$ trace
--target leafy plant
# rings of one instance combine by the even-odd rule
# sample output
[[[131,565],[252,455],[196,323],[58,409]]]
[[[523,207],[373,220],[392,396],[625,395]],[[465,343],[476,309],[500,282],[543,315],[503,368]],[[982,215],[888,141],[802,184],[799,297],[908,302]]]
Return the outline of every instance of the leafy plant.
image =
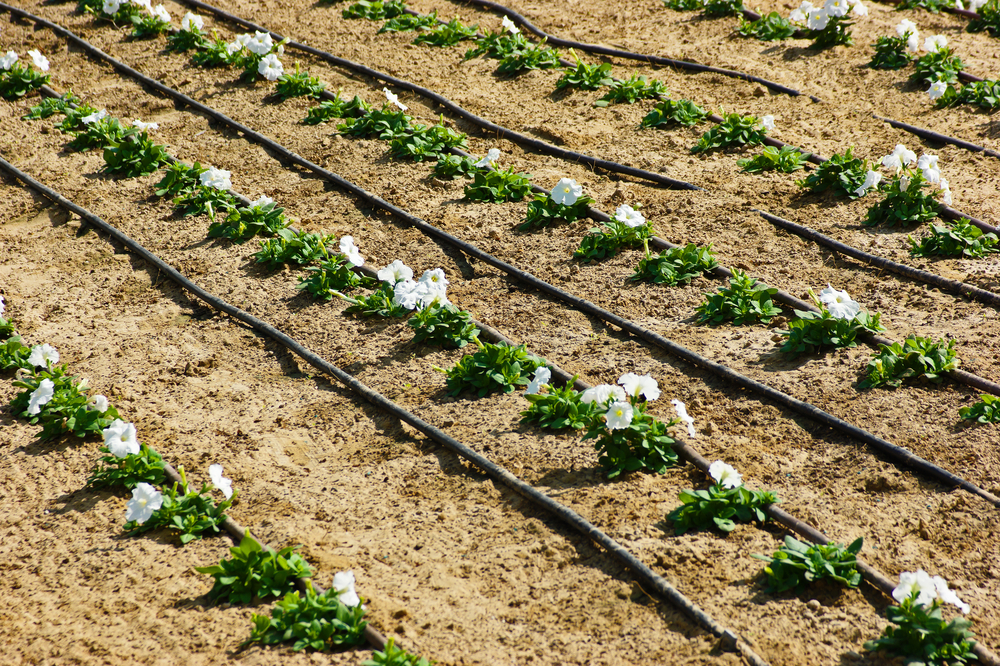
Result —
[[[183,192],[173,199],[175,213],[183,217],[195,215],[207,214],[214,219],[218,215],[228,215],[230,211],[237,207],[237,200],[228,192],[213,187],[201,186],[200,182],[193,189]]]
[[[581,393],[572,388],[577,376],[561,388],[549,384],[545,386],[545,393],[524,394],[524,398],[530,403],[529,409],[521,412],[521,424],[537,424],[540,428],[556,430],[570,428],[578,430],[587,427],[599,414],[598,403],[594,402],[585,403],[581,401]]]
[[[729,146],[760,145],[764,141],[766,130],[757,117],[752,115],[742,116],[736,113],[723,115],[723,122],[713,127],[704,134],[695,146],[691,149],[691,153],[702,153]]]
[[[0,315],[0,340],[5,341],[9,340],[12,337],[17,335],[16,327],[13,321]],[[0,355],[0,369],[6,369],[2,367],[3,361],[2,362],[3,357]]]
[[[861,223],[867,226],[873,226],[883,223],[893,226],[897,224],[901,226],[924,223],[938,216],[939,205],[937,200],[924,189],[926,182],[921,171],[904,168],[901,173],[891,180],[885,190],[886,194],[885,198],[869,208],[866,217]]]
[[[954,55],[953,50],[949,47],[943,47],[934,52],[925,54],[914,61],[915,70],[909,79],[929,84],[939,81],[955,84],[958,80],[958,73],[964,69],[964,65],[959,57]]]
[[[536,70],[557,68],[561,66],[559,53],[553,49],[544,46],[544,40],[538,44],[513,52],[501,58],[497,70],[498,74],[516,75],[529,70]]]
[[[554,201],[548,193],[534,195],[533,199],[529,204],[524,222],[518,226],[519,230],[524,231],[551,226],[560,220],[570,223],[587,216],[589,205],[595,201],[585,195],[580,195],[574,204],[561,204]]]
[[[711,18],[719,18],[740,15],[745,10],[741,0],[707,0],[704,4],[704,15]]]
[[[784,173],[791,173],[803,168],[812,153],[803,154],[798,149],[786,144],[780,150],[773,146],[766,146],[761,154],[749,159],[741,159],[736,162],[747,173],[757,173],[776,169]]]
[[[239,244],[258,235],[273,236],[280,230],[288,226],[289,222],[283,214],[284,209],[278,207],[273,201],[262,205],[255,205],[231,209],[223,222],[213,222],[210,226],[208,232],[209,237],[226,237]]]
[[[446,304],[417,309],[414,315],[406,323],[415,330],[414,342],[436,345],[447,348],[462,348],[478,336],[479,331],[472,322],[470,313],[460,309],[451,304]]]
[[[226,519],[225,512],[237,499],[238,492],[234,491],[231,497],[216,505],[207,494],[211,486],[204,483],[200,491],[194,492],[189,488],[183,466],[178,466],[178,472],[182,481],[163,491],[161,507],[146,521],[140,524],[134,521],[127,522],[124,527],[129,537],[163,527],[178,532],[182,545],[201,538],[208,531],[219,533],[218,526]]]
[[[675,11],[694,11],[704,8],[704,0],[663,0],[665,8]]]
[[[16,61],[6,70],[0,69],[0,96],[7,100],[13,100],[17,99],[49,82],[50,76],[34,70],[20,61]]]
[[[831,542],[827,545],[807,544],[787,535],[784,540],[784,545],[770,557],[756,554],[751,554],[754,558],[768,562],[763,571],[767,574],[768,586],[764,592],[771,594],[780,594],[789,590],[801,588],[817,580],[831,579],[850,588],[857,588],[861,580],[861,574],[857,570],[857,555],[863,546],[863,538],[859,538],[846,547],[840,544]]]
[[[306,291],[316,299],[326,301],[332,300],[335,292],[342,292],[360,286],[362,282],[362,278],[352,270],[350,265],[345,256],[338,253],[327,257],[318,265],[307,268],[307,276],[299,277],[296,289]]]
[[[512,166],[506,169],[479,170],[474,173],[474,182],[464,186],[464,196],[467,200],[494,202],[520,201],[531,191],[530,174],[515,173]]]
[[[648,402],[640,402],[634,396],[629,398],[632,411],[631,423],[622,428],[610,429],[600,415],[591,420],[583,440],[595,439],[595,447],[600,454],[599,463],[605,470],[609,479],[614,479],[624,472],[649,471],[661,474],[678,463],[678,456],[671,446],[675,442],[667,433],[667,428],[678,423],[677,418],[665,423],[658,420],[647,413]]]
[[[780,314],[780,309],[774,306],[771,297],[779,291],[757,281],[738,269],[733,268],[728,287],[718,288],[715,294],[705,294],[706,300],[697,307],[698,323],[718,324],[727,321],[732,321],[734,325],[758,322],[768,323],[772,317]]]
[[[8,326],[4,326],[5,330],[10,330],[10,333],[4,342],[0,343],[0,370],[4,371],[19,368],[30,370],[31,367],[27,360],[31,353],[31,348],[23,344],[21,337],[12,331],[12,323],[8,321]]]
[[[935,14],[939,13],[942,8],[951,8],[955,7],[955,0],[902,0],[896,7],[896,11],[902,11],[908,9],[923,9]]]
[[[456,396],[467,390],[475,392],[479,398],[499,389],[508,394],[520,386],[526,386],[530,381],[532,373],[538,368],[546,365],[545,360],[528,353],[524,345],[510,346],[502,342],[495,344],[482,342],[476,337],[472,340],[479,349],[473,354],[465,356],[449,370],[438,369],[447,374],[446,386],[449,395]]]
[[[683,126],[690,127],[702,121],[708,116],[709,112],[690,101],[685,99],[679,100],[673,100],[667,99],[657,104],[640,122],[640,126],[644,128],[669,126],[678,124]]]
[[[431,46],[448,47],[456,45],[462,41],[474,39],[478,31],[478,25],[466,26],[456,18],[445,24],[441,24],[417,36],[414,40],[413,44],[426,44]]]
[[[752,37],[761,41],[777,41],[789,39],[793,36],[797,29],[788,19],[776,12],[772,11],[753,21],[742,19],[738,28],[739,34],[745,37]]]
[[[86,125],[82,119],[96,112],[96,109],[85,103],[78,103],[76,108],[71,108],[67,105],[64,110],[65,118],[54,126],[64,133],[74,133],[78,131],[86,129]]]
[[[329,121],[335,118],[359,118],[372,111],[372,107],[364,100],[356,95],[352,100],[345,100],[339,97],[339,91],[335,100],[323,100],[316,106],[309,109],[303,123],[313,125]]]
[[[438,124],[428,127],[421,124],[413,125],[408,132],[400,134],[391,139],[390,146],[391,154],[395,157],[406,157],[420,162],[425,158],[438,159],[453,148],[467,148],[466,140],[467,135],[456,131],[443,125],[443,116]]]
[[[689,531],[702,531],[715,529],[727,534],[735,529],[737,523],[748,523],[755,520],[762,524],[770,518],[762,509],[768,505],[778,502],[777,494],[767,491],[752,491],[741,485],[729,488],[718,482],[706,490],[684,490],[678,495],[682,505],[669,513],[666,518],[674,524],[675,534],[679,536]]]
[[[968,32],[977,32],[988,31],[992,36],[996,37],[1000,36],[1000,0],[990,0],[977,10],[978,18],[972,20],[968,23],[966,28]]]
[[[388,20],[385,23],[379,30],[377,34],[381,34],[387,32],[406,32],[432,28],[438,24],[437,17],[437,12],[435,9],[431,14],[425,15],[403,14]]]
[[[386,645],[384,652],[378,651],[373,651],[372,658],[361,663],[361,666],[431,666],[431,662],[424,658],[411,654],[404,649],[394,646],[394,638],[389,638]]]
[[[849,16],[830,16],[827,24],[822,30],[807,30],[808,36],[815,41],[808,47],[816,50],[841,45],[848,46],[853,44],[850,28],[854,23],[849,20]]]
[[[128,177],[146,176],[156,171],[162,166],[170,163],[171,158],[163,145],[154,143],[148,136],[148,132],[132,127],[125,131],[118,142],[108,145],[104,150],[103,154],[106,166],[106,170],[112,173],[120,173]]]
[[[170,22],[163,19],[157,15],[139,13],[131,17],[131,21],[133,25],[133,29],[129,37],[136,39],[146,39],[151,38],[168,31],[171,27]]]
[[[869,64],[872,69],[897,70],[907,66],[915,58],[907,51],[907,37],[897,37],[881,36],[873,45],[875,52]]]
[[[352,297],[338,293],[334,294],[352,304],[343,310],[345,314],[355,314],[366,317],[373,316],[378,316],[386,318],[392,317],[396,318],[406,316],[411,312],[402,305],[394,302],[394,288],[386,283],[382,283],[372,294]]]
[[[434,176],[440,179],[451,179],[455,180],[459,179],[472,177],[477,171],[476,160],[470,157],[447,154],[442,154],[433,168],[433,172]]]
[[[302,230],[294,231],[287,227],[277,230],[275,237],[261,241],[261,249],[253,255],[257,263],[264,263],[273,267],[287,263],[292,263],[302,266],[327,257],[326,245],[334,241],[335,237],[331,235],[324,235],[307,232]]]
[[[868,161],[853,156],[852,147],[848,147],[844,154],[835,153],[825,162],[819,165],[816,170],[805,178],[795,182],[800,187],[805,188],[814,193],[820,193],[832,188],[834,196],[846,196],[852,199],[858,198],[856,190],[862,186],[866,178],[867,171],[871,168]]]
[[[372,109],[363,115],[356,117],[346,118],[343,123],[337,125],[338,132],[348,135],[362,137],[378,136],[381,140],[391,140],[400,136],[404,136],[410,132],[412,117],[401,110],[395,110],[386,105],[381,109]]]
[[[876,333],[886,330],[880,324],[880,313],[871,314],[861,309],[853,316],[836,317],[810,288],[809,294],[815,305],[819,308],[820,312],[793,310],[797,318],[789,322],[789,330],[779,334],[788,338],[780,350],[794,357],[804,353],[814,353],[830,348],[852,348],[856,346],[856,337],[863,332]]]
[[[102,452],[108,454],[101,457],[95,465],[87,482],[87,487],[92,489],[121,487],[130,490],[142,482],[154,485],[161,485],[165,479],[163,459],[155,450],[148,447],[145,443],[141,443],[139,454],[129,454],[122,458],[111,455],[106,447],[100,447]]]
[[[640,262],[634,273],[629,279],[636,282],[644,281],[671,286],[675,286],[683,282],[688,283],[693,279],[719,266],[711,245],[700,247],[692,243],[682,247],[671,248],[654,255],[650,254],[647,247],[646,255]]]
[[[959,256],[969,258],[982,258],[991,253],[999,252],[997,235],[985,232],[970,223],[967,218],[945,221],[943,226],[931,225],[931,235],[917,241],[911,236],[907,237],[911,247],[910,254],[917,256]]]
[[[317,595],[310,585],[302,598],[298,592],[291,592],[273,606],[271,617],[257,614],[252,615],[253,628],[250,636],[242,645],[257,642],[267,645],[293,641],[292,650],[299,651],[305,649],[322,650],[334,647],[346,647],[360,644],[365,641],[364,633],[367,622],[362,620],[365,612],[361,604],[350,608],[340,601],[337,590],[331,589]]]
[[[566,69],[556,84],[556,90],[561,90],[568,87],[578,88],[584,90],[596,90],[602,87],[611,85],[614,81],[611,73],[612,65],[608,63],[589,65],[581,60],[579,55],[571,48],[570,53],[578,63],[575,69]]]
[[[901,343],[895,342],[888,346],[883,344],[879,344],[879,350],[866,367],[866,376],[861,384],[863,388],[884,386],[899,387],[904,380],[910,379],[925,378],[936,383],[942,382],[944,374],[959,367],[960,361],[954,348],[955,341],[910,335]]]
[[[231,58],[228,49],[228,42],[219,36],[217,31],[213,31],[213,35],[211,39],[204,39],[199,49],[192,54],[192,63],[201,67],[218,67],[231,64]]]
[[[608,92],[593,105],[604,108],[610,104],[626,103],[631,104],[643,99],[654,99],[668,96],[669,92],[664,84],[656,79],[650,80],[644,75],[637,75],[634,71],[628,79],[612,81]]]
[[[68,147],[73,150],[82,152],[98,148],[102,149],[120,142],[125,130],[116,118],[108,116],[92,122],[69,143]]]
[[[974,634],[969,630],[972,622],[962,617],[957,617],[948,622],[942,620],[941,603],[937,598],[929,607],[915,603],[920,590],[914,589],[909,597],[903,600],[899,606],[888,606],[886,613],[888,620],[897,626],[887,626],[880,638],[864,643],[864,649],[870,651],[882,651],[902,657],[910,664],[924,663],[928,666],[939,666],[963,664],[979,660],[972,650],[975,645]]]
[[[591,228],[588,233],[581,239],[580,247],[573,252],[573,258],[585,261],[592,260],[599,260],[616,254],[623,247],[636,247],[647,242],[652,233],[651,224],[647,222],[636,226],[631,226],[613,217],[608,222],[601,222],[603,228]]]
[[[215,602],[222,601],[234,604],[250,604],[256,599],[262,600],[292,592],[295,578],[311,578],[313,571],[304,558],[295,551],[298,547],[286,547],[276,552],[272,547],[263,547],[248,530],[238,546],[229,548],[231,557],[220,561],[217,565],[194,568],[197,572],[213,576],[215,583],[208,596]]]
[[[68,374],[68,366],[64,364],[60,366],[51,366],[46,369],[14,380],[13,386],[24,389],[10,403],[12,413],[29,421],[32,425],[41,424],[43,429],[38,436],[42,441],[71,433],[80,439],[90,435],[98,435],[120,415],[112,405],[102,412],[92,408],[86,393],[81,392],[81,384],[76,377]],[[52,383],[52,398],[35,414],[30,414],[28,410],[31,396],[46,380]],[[14,346],[9,339],[6,348],[14,347],[18,351],[19,340]]]
[[[959,413],[962,420],[972,420],[982,424],[991,423],[1000,423],[1000,397],[988,394],[981,394],[980,400],[970,406],[960,408]]]
[[[949,85],[944,94],[935,101],[936,106],[940,108],[962,104],[968,104],[992,111],[1000,107],[1000,80],[993,79],[981,81],[971,82],[963,86],[957,92],[954,86]]]
[[[189,30],[182,29],[167,36],[167,51],[182,53],[191,50],[204,48],[208,43],[205,37],[197,27],[192,25]]]
[[[384,2],[380,0],[361,0],[351,5],[342,11],[342,17],[345,19],[359,19],[380,20],[397,17],[405,13],[406,8],[404,2],[395,0],[387,0]]]
[[[315,77],[311,76],[306,72],[300,72],[299,62],[295,64],[295,73],[281,75],[277,80],[274,96],[283,101],[295,97],[306,96],[318,99],[327,85]]]
[[[66,113],[66,110],[73,105],[79,105],[82,101],[71,92],[73,91],[68,91],[61,96],[53,98],[45,98],[38,104],[33,106],[29,109],[29,113],[21,117],[22,120],[32,120],[48,118],[56,113]]]
[[[192,166],[179,161],[175,161],[165,166],[163,178],[154,186],[156,197],[175,197],[187,194],[191,194],[200,183],[200,175],[208,169],[201,167],[200,163],[196,162]]]
[[[505,30],[495,33],[491,31],[487,32],[483,38],[477,41],[477,45],[467,51],[463,57],[463,62],[481,56],[499,60],[532,47],[531,43],[520,33],[512,34]]]

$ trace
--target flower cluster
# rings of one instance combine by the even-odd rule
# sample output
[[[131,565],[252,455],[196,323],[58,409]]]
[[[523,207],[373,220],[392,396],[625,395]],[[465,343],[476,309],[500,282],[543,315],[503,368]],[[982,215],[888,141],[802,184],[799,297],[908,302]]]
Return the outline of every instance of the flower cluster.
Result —
[[[901,144],[897,144],[893,152],[881,158],[881,166],[893,170],[895,177],[899,182],[899,189],[905,191],[909,189],[913,175],[919,170],[922,181],[936,186],[941,197],[941,201],[947,205],[952,205],[952,198],[948,180],[941,177],[941,173],[938,156],[926,153],[917,158],[916,154]],[[875,185],[882,179],[878,178],[874,181]]]
[[[519,227],[521,231],[536,228],[549,226],[559,220],[572,222],[586,215],[587,207],[595,201],[583,194],[583,187],[573,179],[564,177],[560,179],[556,185],[547,196],[543,194],[536,195],[529,205],[525,220]]]
[[[823,48],[840,44],[849,45],[853,43],[849,29],[852,23],[847,20],[849,13],[859,17],[868,16],[868,8],[859,0],[826,0],[822,6],[814,5],[808,0],[803,0],[802,4],[790,14],[789,20],[804,24],[808,28],[810,35],[814,39],[813,48]]]
[[[911,597],[916,605],[927,607],[944,603],[953,605],[967,615],[970,611],[970,606],[962,601],[954,591],[950,590],[947,581],[940,576],[931,576],[921,569],[914,572],[903,572],[900,576],[900,584],[893,590],[892,595],[896,601],[902,603]]]
[[[248,33],[237,35],[234,40],[225,45],[225,57],[228,64],[244,68],[244,79],[251,79],[258,74],[269,81],[275,81],[284,74],[283,65],[279,58],[284,55],[284,41],[276,44],[269,33],[257,31],[252,35]]]
[[[26,66],[15,51],[8,51],[0,56],[0,97],[10,100],[18,98],[30,91],[40,87],[49,81],[49,76],[43,73],[48,71],[50,67],[48,59],[37,50],[31,50],[26,53],[31,59],[35,69]]]

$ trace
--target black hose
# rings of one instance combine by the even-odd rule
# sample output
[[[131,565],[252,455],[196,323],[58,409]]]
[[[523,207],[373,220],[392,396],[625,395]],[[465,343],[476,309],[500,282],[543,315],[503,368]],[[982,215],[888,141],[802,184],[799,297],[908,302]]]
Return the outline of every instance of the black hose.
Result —
[[[116,228],[87,210],[71,202],[0,157],[0,167],[54,202],[71,211],[96,228],[103,231],[211,307],[230,316],[282,345],[319,370],[329,375],[378,408],[396,417],[473,464],[494,481],[500,482],[521,496],[552,514],[609,552],[661,597],[680,609],[696,624],[716,636],[725,647],[737,651],[752,664],[766,666],[766,662],[730,630],[722,626],[631,553],[580,515],[516,477],[508,471],[395,403],[313,352],[280,330],[202,289],[170,265]]]
[[[988,156],[1000,158],[1000,152],[995,151],[969,142],[944,135],[932,131],[917,127],[898,121],[883,117],[873,114],[873,117],[880,121],[890,124],[894,128],[901,129],[907,132],[929,141],[954,145],[973,152],[980,152]]]

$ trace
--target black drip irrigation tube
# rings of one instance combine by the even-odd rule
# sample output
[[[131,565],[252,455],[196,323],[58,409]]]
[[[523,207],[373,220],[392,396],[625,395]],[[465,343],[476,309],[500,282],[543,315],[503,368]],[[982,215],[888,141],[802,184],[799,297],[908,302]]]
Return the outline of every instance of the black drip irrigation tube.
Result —
[[[887,123],[895,128],[903,130],[931,142],[951,144],[972,152],[980,152],[990,157],[1000,158],[1000,152],[957,139],[898,121],[872,114],[878,120]]]
[[[47,198],[77,215],[89,224],[109,235],[145,261],[154,266],[183,288],[213,308],[228,315],[283,346],[319,370],[331,376],[368,402],[411,426],[475,466],[491,479],[503,484],[519,495],[555,516],[608,552],[661,597],[682,611],[697,625],[713,634],[725,648],[736,651],[753,666],[768,666],[766,662],[731,630],[722,626],[665,580],[618,543],[580,515],[518,478],[502,467],[403,408],[313,352],[280,330],[202,289],[156,255],[96,215],[73,203],[0,157],[0,167]],[[240,535],[246,533],[230,520]],[[171,479],[180,480],[175,471]]]

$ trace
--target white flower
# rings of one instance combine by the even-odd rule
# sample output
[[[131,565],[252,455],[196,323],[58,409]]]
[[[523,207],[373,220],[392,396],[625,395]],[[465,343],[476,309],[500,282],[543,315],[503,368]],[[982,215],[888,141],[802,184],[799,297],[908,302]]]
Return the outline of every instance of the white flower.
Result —
[[[283,73],[283,66],[276,54],[269,54],[262,58],[258,65],[258,73],[263,76],[267,81],[276,81]]]
[[[921,568],[916,572],[904,572],[900,574],[900,584],[893,590],[892,595],[895,600],[901,603],[910,597],[915,589],[918,593],[916,604],[922,606],[929,606],[937,597],[937,591],[933,579]]]
[[[774,118],[773,115],[766,115],[761,118],[761,124],[765,129],[772,132],[775,128]]]
[[[806,22],[809,13],[815,8],[809,0],[804,0],[798,8],[792,11],[789,17],[791,21],[802,22]]]
[[[860,197],[864,195],[869,189],[878,185],[882,178],[882,174],[876,171],[868,170],[863,184],[855,190],[855,194]]]
[[[900,187],[900,191],[904,191],[908,190],[911,181],[909,177],[903,176],[899,178]]]
[[[102,431],[105,446],[114,457],[123,458],[130,454],[138,454],[140,450],[140,446],[137,440],[137,434],[135,426],[131,423],[126,423],[120,419],[115,419],[110,426]]]
[[[425,270],[418,282],[424,283],[432,288],[441,291],[443,294],[449,282],[442,268],[437,268],[432,270]]]
[[[477,167],[486,167],[498,160],[501,154],[500,150],[492,147],[488,152],[486,156],[473,165]]]
[[[98,394],[91,397],[88,402],[87,407],[88,410],[95,411],[102,414],[108,411],[110,404],[107,398],[104,395]]]
[[[214,487],[221,491],[228,500],[233,496],[232,480],[223,476],[223,466],[220,464],[214,464],[209,467],[209,472],[212,483]]]
[[[581,402],[587,404],[592,403],[605,404],[612,398],[617,401],[623,401],[627,400],[627,395],[621,387],[612,385],[602,384],[585,390],[581,395]]]
[[[353,237],[349,235],[341,239],[339,244],[340,252],[353,267],[362,266],[364,263],[364,258],[360,253],[358,247],[354,244]]]
[[[952,197],[948,182],[945,178],[940,178],[939,187],[942,193],[942,203],[949,206],[952,205]]]
[[[717,460],[710,465],[709,470],[709,474],[718,484],[731,489],[742,485],[742,477],[736,469],[720,460]]]
[[[147,131],[160,129],[158,123],[152,122],[147,123],[139,120],[140,119],[135,119],[132,121],[132,125],[137,128],[141,131]]]
[[[152,12],[151,0],[130,0],[131,4],[144,9],[149,13],[153,13]]]
[[[917,163],[917,168],[921,169],[924,179],[930,183],[938,183],[940,179],[940,169],[938,166],[938,157],[934,155],[922,154]]]
[[[814,8],[810,13],[808,19],[808,27],[812,30],[822,30],[826,28],[830,18],[827,12],[822,8]]]
[[[943,81],[936,81],[931,84],[928,90],[926,91],[929,97],[932,101],[942,97],[948,89],[948,84]]]
[[[152,515],[157,510],[161,508],[163,500],[162,494],[151,485],[147,483],[139,482],[133,491],[132,499],[127,503],[126,521],[130,522],[134,521],[139,524],[145,523]]]
[[[525,394],[537,394],[542,385],[548,384],[551,378],[551,371],[548,367],[542,366],[537,368],[533,378],[526,389]]]
[[[837,291],[829,283],[827,288],[822,290],[819,295],[820,302],[825,305],[832,316],[837,319],[853,319],[860,311],[860,306],[856,301],[852,300],[845,290]]]
[[[954,591],[950,590],[946,580],[940,576],[935,576],[932,578],[937,596],[941,601],[955,606],[961,610],[963,614],[968,614],[971,610],[969,605],[961,601],[961,600]]]
[[[204,26],[204,22],[203,18],[189,11],[183,16],[181,23],[182,29],[185,31],[193,32],[192,28],[201,32]]]
[[[624,387],[626,394],[632,397],[644,396],[647,401],[651,401],[655,400],[661,395],[656,381],[648,374],[640,376],[630,372],[623,375],[617,382]]]
[[[280,57],[284,56],[285,50],[284,46],[283,44],[279,44],[276,50],[276,54]]]
[[[604,417],[609,430],[623,429],[628,427],[632,422],[634,411],[630,403],[621,401],[616,401],[611,404]]]
[[[200,184],[206,187],[210,187],[224,191],[230,190],[232,186],[230,178],[232,173],[226,170],[209,167],[208,170],[200,174]]]
[[[166,23],[171,23],[171,17],[169,13],[162,4],[158,4],[157,6],[150,11],[150,14],[158,18],[162,21]]]
[[[929,53],[934,53],[941,49],[946,47],[948,42],[947,38],[943,35],[939,34],[940,35],[934,35],[925,39],[923,46],[923,50]]]
[[[508,17],[504,15],[502,22],[502,28],[512,34],[516,34],[520,33],[520,31],[516,24]]]
[[[904,18],[895,28],[896,31],[899,37],[903,37],[907,35],[907,33],[914,34],[918,32],[916,24],[909,20]]]
[[[104,0],[102,10],[105,15],[113,16],[119,11],[121,4],[120,0]]]
[[[254,201],[250,203],[250,208],[262,208],[269,205],[273,204],[274,200],[269,197],[263,194],[261,197]]]
[[[35,367],[47,367],[51,364],[58,363],[60,357],[58,351],[46,342],[45,344],[37,345],[33,348],[27,360],[29,364]]]
[[[583,188],[575,180],[568,178],[562,178],[553,189],[550,194],[550,197],[555,203],[565,205],[574,205],[583,192]]]
[[[917,160],[916,154],[901,144],[897,144],[892,154],[883,157],[881,162],[883,166],[899,170],[902,166],[911,164]]]
[[[86,116],[80,119],[82,123],[89,125],[93,123],[98,122],[107,116],[107,111],[102,109]]]
[[[339,599],[345,606],[351,607],[355,607],[359,605],[361,601],[355,590],[355,577],[352,570],[345,572],[340,572],[334,575],[331,587],[337,590]]]
[[[955,8],[959,10],[964,10],[964,6],[962,0],[955,0]]]
[[[863,17],[869,14],[867,7],[860,2],[855,2],[852,8],[852,11],[855,15]]]
[[[255,35],[246,43],[246,48],[257,55],[263,56],[269,53],[273,46],[273,42],[269,33],[255,31]]]
[[[388,102],[394,105],[403,111],[407,111],[409,107],[400,102],[397,95],[391,92],[388,88],[384,87],[383,90],[384,93]]]
[[[687,412],[685,403],[684,403],[677,399],[672,399],[671,402],[680,420],[686,423],[687,430],[690,437],[696,437],[696,432],[693,426],[694,419]]]
[[[49,60],[37,50],[29,50],[27,54],[31,57],[34,64],[40,71],[49,71]]]
[[[393,285],[400,282],[408,281],[412,281],[413,271],[400,260],[396,259],[386,267],[377,272],[378,279]]]
[[[977,13],[982,6],[985,5],[988,0],[969,0],[968,10]]]
[[[635,210],[630,206],[626,204],[622,204],[617,209],[614,218],[618,221],[623,223],[627,226],[633,228],[639,227],[645,224],[646,220],[640,212]]]
[[[52,380],[48,379],[43,379],[35,390],[29,395],[29,404],[26,412],[30,415],[36,415],[40,413],[41,407],[52,400],[54,393],[54,384]]]
[[[4,302],[2,295],[0,295],[0,316],[2,316],[4,312],[5,309]]]
[[[18,55],[13,51],[9,51],[4,55],[0,57],[0,67],[4,70],[8,70],[16,63],[18,59]]]
[[[846,15],[850,9],[850,6],[848,0],[826,0],[823,9],[830,17],[841,17]]]
[[[407,278],[396,282],[394,286],[393,303],[409,310],[414,309],[422,296],[418,291],[419,283]]]
[[[907,49],[909,52],[916,53],[919,51],[919,34],[914,31],[907,39]]]

